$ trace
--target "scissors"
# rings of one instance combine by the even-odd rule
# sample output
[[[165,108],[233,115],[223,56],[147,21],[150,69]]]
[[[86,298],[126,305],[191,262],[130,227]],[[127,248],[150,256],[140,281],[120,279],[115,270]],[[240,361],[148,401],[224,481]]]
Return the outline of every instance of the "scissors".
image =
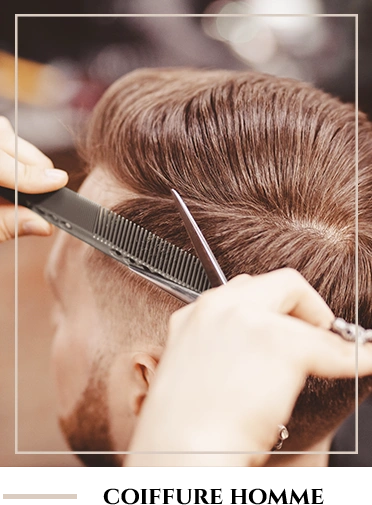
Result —
[[[226,284],[227,280],[222,270],[201,231],[186,204],[176,190],[172,189],[171,191],[189,236],[197,255],[205,270],[212,287],[217,287]],[[353,342],[358,338],[359,343],[372,342],[372,330],[366,330],[362,327],[348,322],[341,318],[335,318],[329,329],[343,338],[344,340]]]

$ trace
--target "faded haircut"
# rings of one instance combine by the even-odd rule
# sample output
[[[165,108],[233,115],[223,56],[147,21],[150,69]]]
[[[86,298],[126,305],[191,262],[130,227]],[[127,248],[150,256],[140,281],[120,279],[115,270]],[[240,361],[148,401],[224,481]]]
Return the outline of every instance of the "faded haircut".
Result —
[[[250,72],[180,69],[146,69],[133,72],[114,83],[96,106],[88,131],[85,156],[90,167],[101,166],[114,176],[118,183],[137,195],[113,209],[183,249],[193,250],[170,194],[170,188],[175,188],[184,198],[228,278],[241,273],[258,274],[283,267],[296,268],[324,298],[336,315],[352,322],[356,316],[356,118],[359,125],[358,276],[359,324],[372,328],[371,296],[372,262],[372,127],[362,112],[356,116],[355,107],[299,81]],[[354,405],[354,381],[310,381],[294,412],[294,419],[304,419],[298,433],[304,445],[320,433],[311,427],[322,420],[324,430],[333,429]],[[150,338],[163,338],[168,316],[178,305],[146,282],[136,280],[117,262],[95,251],[94,269],[104,272],[105,280],[120,293],[120,282],[125,280],[139,301],[142,322],[151,311],[148,321],[160,321],[156,335],[142,324],[142,331]],[[361,397],[367,393],[367,381],[360,381]]]

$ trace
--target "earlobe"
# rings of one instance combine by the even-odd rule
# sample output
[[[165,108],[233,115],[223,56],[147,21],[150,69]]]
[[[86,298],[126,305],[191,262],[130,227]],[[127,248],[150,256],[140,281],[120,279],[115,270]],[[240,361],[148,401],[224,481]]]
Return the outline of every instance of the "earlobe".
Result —
[[[135,353],[132,357],[132,371],[134,387],[133,389],[132,404],[132,410],[134,415],[139,416],[143,402],[146,397],[149,388],[155,376],[155,371],[158,363],[156,359],[147,353]]]

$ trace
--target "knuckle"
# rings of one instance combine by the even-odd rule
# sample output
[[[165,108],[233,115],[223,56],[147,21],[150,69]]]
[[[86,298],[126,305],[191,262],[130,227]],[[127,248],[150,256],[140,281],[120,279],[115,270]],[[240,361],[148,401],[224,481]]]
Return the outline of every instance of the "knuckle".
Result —
[[[4,217],[0,216],[0,242],[5,241],[11,239],[15,235],[13,235],[11,223],[10,224],[9,220]]]
[[[4,116],[0,116],[0,131],[4,132],[5,131],[9,131],[9,130],[13,132],[13,128],[9,120]]]
[[[32,182],[34,177],[34,172],[31,166],[27,164],[19,164],[18,166],[18,170],[19,178],[22,183],[27,184]]]
[[[230,285],[238,286],[242,285],[243,286],[247,284],[252,281],[252,277],[250,275],[246,274],[239,274],[230,281],[229,280]]]
[[[199,297],[195,305],[195,316],[200,320],[206,321],[209,320],[218,321],[222,322],[227,319],[231,320],[232,316],[236,311],[240,310],[236,298],[229,296],[229,292],[222,286],[221,287],[212,289],[209,290]]]
[[[218,299],[217,293],[217,289],[212,288],[201,294],[195,303],[195,306],[198,311],[208,311],[212,308],[215,307]]]
[[[297,283],[306,283],[306,282],[304,278],[296,269],[288,267],[282,269],[278,272],[280,272],[290,281]]]

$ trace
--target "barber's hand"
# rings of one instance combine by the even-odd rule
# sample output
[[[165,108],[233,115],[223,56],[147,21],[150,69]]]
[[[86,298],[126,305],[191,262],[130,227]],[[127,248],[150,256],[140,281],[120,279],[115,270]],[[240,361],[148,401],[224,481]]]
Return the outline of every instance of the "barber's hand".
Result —
[[[277,440],[277,425],[287,423],[299,394],[308,375],[333,378],[355,376],[355,345],[344,341],[339,336],[328,331],[334,315],[316,291],[295,270],[283,269],[255,277],[239,276],[224,286],[205,293],[195,302],[176,312],[171,318],[168,342],[143,408],[130,450],[135,451],[227,451],[270,451]],[[187,464],[221,464],[252,465],[263,464],[268,455],[243,455],[232,458],[226,455],[211,455],[209,460],[199,458],[187,459]],[[359,375],[372,374],[372,345],[359,346]],[[170,455],[158,460],[163,465],[182,465],[184,455]],[[146,456],[132,454],[126,461],[127,465],[146,465]],[[151,465],[157,456],[148,457]]]
[[[30,143],[18,137],[18,190],[27,193],[39,193],[53,191],[65,186],[69,177],[65,171],[53,168],[53,162]],[[15,134],[9,121],[4,117],[0,116],[0,186],[15,189]],[[49,235],[52,231],[52,226],[34,212],[24,207],[18,207],[18,219],[19,235]],[[0,243],[15,236],[15,217],[14,206],[0,199]]]

